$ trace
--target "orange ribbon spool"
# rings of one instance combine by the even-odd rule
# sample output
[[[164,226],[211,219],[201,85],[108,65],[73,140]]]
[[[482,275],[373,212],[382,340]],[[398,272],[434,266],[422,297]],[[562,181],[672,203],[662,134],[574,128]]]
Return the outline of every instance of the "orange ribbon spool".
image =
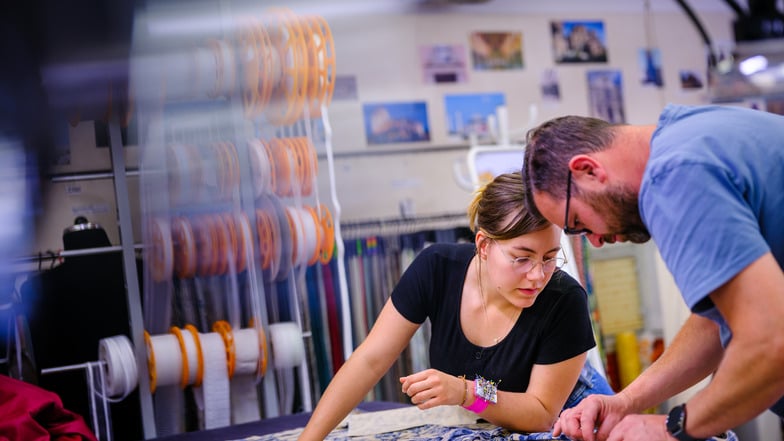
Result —
[[[302,246],[299,242],[304,240],[304,237],[298,237],[298,232],[302,232],[302,229],[297,227],[301,226],[301,222],[293,218],[292,214],[289,209],[284,209],[285,216],[289,227],[291,239],[291,264],[295,266],[298,262],[297,260],[299,256],[299,247]]]
[[[174,326],[170,328],[170,332],[174,334],[177,338],[180,348],[182,361],[181,386],[182,390],[186,388],[189,382],[189,377],[190,373],[189,366],[187,350],[185,342],[181,331],[178,327]]]
[[[301,138],[286,138],[284,140],[287,147],[290,152],[290,158],[291,158],[297,185],[292,187],[292,194],[296,193],[299,195],[306,195],[303,189],[307,173],[307,159],[303,153],[304,153],[300,146],[301,142]]]
[[[275,77],[277,65],[273,57],[275,50],[264,27],[253,18],[249,16],[238,37],[240,53],[244,55],[243,64],[243,71],[245,75],[245,84],[242,92],[245,116],[252,119],[258,116],[269,103],[273,89],[276,85]]]
[[[227,239],[226,255],[227,257],[227,271],[232,271],[236,273],[242,272],[238,268],[238,258],[239,236],[234,216],[229,213],[218,214],[224,227],[225,232]],[[229,256],[233,262],[233,265],[229,265]]]
[[[171,237],[171,232],[166,222],[161,219],[152,219],[149,223],[148,231],[151,237],[152,245],[150,256],[150,268],[152,277],[155,282],[163,282],[171,277],[173,268],[173,249]]]
[[[195,237],[190,223],[188,219],[184,217],[177,217],[172,220],[172,231],[174,251],[174,265],[175,273],[179,279],[190,278],[195,276],[198,266],[198,262]]]
[[[268,354],[266,334],[261,326],[258,326],[259,356],[258,369],[258,373],[259,377],[263,377],[266,373],[268,362]],[[252,317],[249,323],[249,327],[255,327],[255,321]]]
[[[278,52],[278,57],[282,62],[281,66],[282,78],[272,92],[271,103],[267,108],[269,121],[275,125],[289,125],[297,121],[301,116],[307,94],[308,79],[307,58],[307,45],[302,28],[297,17],[288,9],[282,8],[274,8],[269,11],[277,18],[276,26],[269,33],[271,42]]]
[[[270,268],[274,253],[275,239],[273,235],[273,228],[271,224],[273,220],[267,212],[261,209],[256,209],[256,220],[259,239],[260,261],[261,268],[265,270]]]
[[[295,166],[291,157],[292,156],[285,140],[278,138],[274,138],[270,140],[269,149],[273,157],[272,165],[274,170],[275,180],[275,192],[280,196],[292,196],[292,166]]]
[[[251,227],[247,216],[244,212],[240,212],[234,215],[235,226],[238,231],[237,237],[236,258],[236,269],[237,273],[240,273],[246,269],[248,262],[248,257],[253,255],[252,248],[249,254],[247,251],[248,247],[253,247],[253,239]]]
[[[147,361],[149,377],[150,387],[150,393],[154,393],[157,387],[157,370],[156,363],[153,346],[150,335],[145,329],[144,334],[144,339],[147,350]]]
[[[320,219],[320,223],[322,230],[322,234],[320,261],[323,264],[328,264],[332,258],[334,250],[334,225],[332,216],[329,210],[324,204],[319,204]]]
[[[197,271],[200,276],[208,276],[212,275],[213,267],[215,261],[214,254],[217,247],[216,239],[213,234],[209,217],[205,215],[198,215],[193,218],[192,224],[195,238],[197,255]]]
[[[310,117],[316,117],[321,115],[321,104],[329,105],[333,95],[336,76],[335,65],[335,55],[334,42],[331,31],[325,19],[319,16],[302,18],[303,28],[308,28],[308,34],[306,38],[308,42],[309,66],[308,102]]]
[[[220,335],[224,343],[226,353],[228,373],[228,377],[232,379],[236,365],[236,351],[232,329],[230,324],[224,320],[218,320],[213,325],[212,330]]]
[[[310,215],[312,218],[314,223],[316,239],[315,240],[317,245],[314,247],[314,251],[307,263],[308,267],[314,264],[320,259],[321,250],[323,241],[322,234],[322,229],[320,220],[316,211],[313,207],[308,205],[303,207]]]
[[[217,246],[213,254],[214,260],[211,275],[222,275],[226,273],[228,269],[229,257],[229,252],[235,252],[231,245],[231,241],[230,234],[221,214],[213,214],[208,216],[210,219],[212,234],[216,241]]]
[[[269,142],[260,139],[261,145],[262,143],[264,153],[267,155],[267,162],[269,165],[270,174],[269,172],[269,190],[273,193],[277,193],[278,183],[276,165],[272,151]]]
[[[193,385],[196,387],[200,387],[203,381],[204,371],[204,359],[198,330],[194,326],[190,324],[186,324],[184,328],[191,333],[196,348],[197,354],[197,371],[195,380]]]

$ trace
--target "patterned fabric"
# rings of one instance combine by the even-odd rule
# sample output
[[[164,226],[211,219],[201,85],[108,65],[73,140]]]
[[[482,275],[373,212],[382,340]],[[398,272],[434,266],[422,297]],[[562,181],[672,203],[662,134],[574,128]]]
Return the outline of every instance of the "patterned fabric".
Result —
[[[488,424],[479,424],[456,427],[447,427],[435,425],[427,425],[395,432],[355,437],[349,437],[345,428],[334,431],[327,436],[326,441],[356,441],[379,440],[415,440],[440,441],[444,440],[465,441],[479,441],[483,440],[500,441],[555,440],[569,440],[565,437],[555,438],[549,432],[531,433],[511,433],[507,430]],[[303,429],[296,429],[262,436],[254,436],[233,441],[295,441]],[[729,430],[723,437],[713,437],[710,441],[738,441],[736,434]]]
[[[549,432],[525,434],[513,433],[487,423],[476,424],[456,427],[448,427],[432,424],[393,432],[353,437],[349,437],[345,428],[336,430],[330,433],[325,440],[334,441],[405,440],[429,440],[433,441],[440,440],[472,441],[487,440],[497,441],[512,440],[546,440],[561,439],[565,440],[568,438],[553,438]],[[262,436],[254,436],[235,441],[295,441],[303,429],[296,429]]]

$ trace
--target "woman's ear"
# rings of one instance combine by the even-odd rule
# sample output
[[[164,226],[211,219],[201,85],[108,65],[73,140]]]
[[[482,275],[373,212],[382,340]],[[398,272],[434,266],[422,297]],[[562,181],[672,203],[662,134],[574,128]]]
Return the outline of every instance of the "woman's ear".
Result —
[[[490,239],[486,235],[485,233],[480,230],[477,233],[475,237],[475,244],[478,256],[482,259],[487,259],[487,247],[489,243]]]

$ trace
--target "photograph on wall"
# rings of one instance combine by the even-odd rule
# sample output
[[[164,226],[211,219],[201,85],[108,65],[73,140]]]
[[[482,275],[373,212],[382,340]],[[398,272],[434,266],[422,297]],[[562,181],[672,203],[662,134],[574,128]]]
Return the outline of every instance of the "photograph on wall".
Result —
[[[652,85],[661,88],[664,84],[662,75],[661,56],[659,48],[642,48],[638,50],[638,64],[641,71],[641,83],[644,85]]]
[[[358,99],[357,84],[356,76],[352,75],[336,75],[333,92],[332,99],[338,101],[344,100],[345,101],[354,101]]]
[[[378,144],[403,143],[429,141],[430,135],[427,112],[427,104],[423,101],[415,102],[379,103],[367,103],[363,105],[363,112],[368,145]]]
[[[553,21],[551,25],[552,43],[555,63],[607,62],[608,58],[604,23],[600,21]]]
[[[476,93],[474,94],[453,94],[445,95],[445,108],[447,119],[448,134],[467,139],[474,133],[480,139],[489,137],[488,117],[496,114],[497,108],[505,105],[505,95],[501,93]]]
[[[473,32],[470,36],[471,51],[474,70],[500,70],[521,69],[524,67],[522,46],[522,32]]]
[[[625,123],[625,109],[623,104],[622,83],[622,76],[620,70],[596,70],[587,72],[589,111],[590,116],[602,119],[612,123]]]
[[[560,101],[560,87],[557,72],[555,69],[550,68],[544,70],[541,76],[541,90],[543,101]]]
[[[453,45],[443,44],[437,45],[422,45],[419,49],[421,67],[423,74],[423,80],[425,84],[444,83],[462,83],[467,81],[466,56],[465,46],[457,44]]]
[[[681,89],[688,90],[702,89],[704,83],[702,79],[702,75],[692,70],[682,69],[679,72],[679,77],[680,81]]]

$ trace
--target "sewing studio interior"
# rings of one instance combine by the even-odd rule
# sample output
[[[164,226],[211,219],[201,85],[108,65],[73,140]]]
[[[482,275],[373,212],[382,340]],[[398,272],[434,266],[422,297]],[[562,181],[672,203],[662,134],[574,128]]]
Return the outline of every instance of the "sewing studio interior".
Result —
[[[4,61],[0,76],[0,232],[0,416],[0,438],[11,440],[409,440],[726,439],[782,441],[782,419],[768,410],[782,395],[784,378],[754,387],[768,392],[752,399],[730,388],[728,360],[746,336],[727,315],[733,340],[713,339],[727,357],[709,358],[715,365],[681,381],[660,380],[673,365],[692,366],[691,361],[662,361],[684,325],[703,319],[701,307],[725,310],[717,290],[697,306],[684,301],[688,286],[670,263],[692,267],[728,251],[703,242],[705,258],[671,258],[673,237],[664,237],[666,209],[643,202],[658,181],[643,182],[639,211],[654,240],[629,240],[599,233],[588,195],[639,170],[594,152],[578,153],[568,164],[537,175],[534,150],[544,162],[560,160],[533,149],[551,141],[548,126],[571,114],[609,130],[660,125],[650,149],[687,129],[670,122],[692,108],[784,116],[784,1],[774,0],[152,0],[11,1],[0,18]],[[569,426],[577,410],[586,415],[600,402],[625,418],[596,418],[588,432]],[[598,130],[576,127],[561,143],[592,142]],[[621,391],[643,395],[636,408],[617,409]],[[720,220],[704,217],[700,237]],[[694,120],[692,132],[711,125]],[[724,433],[708,439],[705,429]]]

